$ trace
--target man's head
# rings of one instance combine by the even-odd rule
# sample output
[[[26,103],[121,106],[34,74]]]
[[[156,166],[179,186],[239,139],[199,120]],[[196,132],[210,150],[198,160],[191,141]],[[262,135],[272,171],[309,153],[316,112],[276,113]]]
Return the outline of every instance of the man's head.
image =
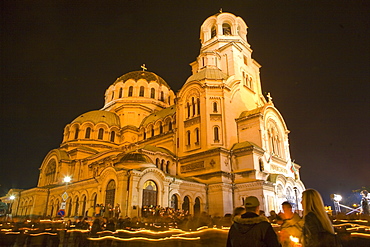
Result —
[[[287,201],[286,201],[282,203],[282,208],[285,214],[287,212],[292,212],[292,205]]]
[[[258,214],[259,210],[259,206],[260,204],[258,200],[255,196],[250,196],[246,198],[244,202],[245,204],[246,213],[247,212],[254,212]]]

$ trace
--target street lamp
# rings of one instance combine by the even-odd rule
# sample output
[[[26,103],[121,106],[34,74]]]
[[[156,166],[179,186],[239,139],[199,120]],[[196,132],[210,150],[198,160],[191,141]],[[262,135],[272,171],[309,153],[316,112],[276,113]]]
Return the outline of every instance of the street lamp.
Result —
[[[297,192],[298,188],[296,187],[294,187],[293,189],[295,192],[295,196],[296,206],[297,214],[299,210],[298,203],[298,193]]]
[[[7,208],[8,213],[7,211],[8,215],[7,213],[7,218],[10,217],[8,218],[12,218],[12,210],[13,202],[15,198],[14,194],[13,196],[12,194],[9,198],[10,200],[10,204],[8,210]]]

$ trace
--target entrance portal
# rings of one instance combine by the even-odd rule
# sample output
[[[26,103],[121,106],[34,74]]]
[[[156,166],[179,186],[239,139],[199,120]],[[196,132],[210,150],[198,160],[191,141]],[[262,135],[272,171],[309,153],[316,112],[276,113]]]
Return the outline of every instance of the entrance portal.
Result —
[[[108,184],[106,190],[106,195],[105,202],[106,208],[109,204],[112,207],[114,207],[115,192],[116,186],[115,187],[115,182],[114,180],[110,180]]]
[[[144,209],[144,206],[150,207],[151,206],[156,206],[157,204],[157,187],[154,181],[150,180],[149,180],[145,182],[143,188],[143,194],[142,205]]]

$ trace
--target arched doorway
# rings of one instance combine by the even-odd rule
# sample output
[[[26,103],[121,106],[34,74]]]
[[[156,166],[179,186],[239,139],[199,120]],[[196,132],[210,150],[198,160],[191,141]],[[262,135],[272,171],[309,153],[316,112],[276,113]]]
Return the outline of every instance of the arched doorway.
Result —
[[[178,208],[178,198],[174,193],[171,197],[171,208],[175,209],[176,211]]]
[[[185,196],[183,202],[182,206],[182,210],[186,213],[187,211],[189,214],[190,204],[190,200],[188,196]]]
[[[201,205],[200,204],[200,200],[198,196],[195,200],[194,209],[194,215],[199,215],[200,213],[200,209]]]
[[[109,204],[113,206],[114,206],[115,192],[116,188],[115,181],[111,179],[107,185],[106,189],[105,206],[107,207],[108,203]]]
[[[142,206],[156,206],[157,204],[157,187],[154,181],[150,180],[149,180],[145,182],[143,188],[143,193]]]

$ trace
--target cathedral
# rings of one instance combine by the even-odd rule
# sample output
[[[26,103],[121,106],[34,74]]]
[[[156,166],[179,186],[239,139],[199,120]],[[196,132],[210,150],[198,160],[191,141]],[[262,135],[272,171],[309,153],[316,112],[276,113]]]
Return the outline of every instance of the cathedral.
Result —
[[[82,113],[65,126],[60,147],[50,150],[39,167],[39,177],[37,187],[26,190],[11,189],[7,195],[14,194],[15,198],[12,207],[13,216],[57,216],[61,208],[65,217],[83,216],[88,209],[97,205],[120,205],[122,216],[141,216],[143,208],[151,206],[169,207],[186,211],[193,215],[205,212],[214,216],[233,212],[234,208],[243,205],[244,198],[252,195],[258,197],[263,211],[280,210],[282,201],[290,201],[298,210],[302,192],[305,188],[299,174],[300,166],[291,160],[287,125],[268,94],[265,98],[262,92],[260,77],[260,64],[252,58],[252,50],[247,40],[247,26],[241,17],[225,12],[212,15],[204,21],[200,29],[201,52],[191,64],[192,75],[184,81],[182,88],[176,94],[164,79],[142,66],[142,70],[129,72],[116,79],[106,90],[104,106],[100,109]],[[71,178],[70,183],[65,180],[66,176]]]

